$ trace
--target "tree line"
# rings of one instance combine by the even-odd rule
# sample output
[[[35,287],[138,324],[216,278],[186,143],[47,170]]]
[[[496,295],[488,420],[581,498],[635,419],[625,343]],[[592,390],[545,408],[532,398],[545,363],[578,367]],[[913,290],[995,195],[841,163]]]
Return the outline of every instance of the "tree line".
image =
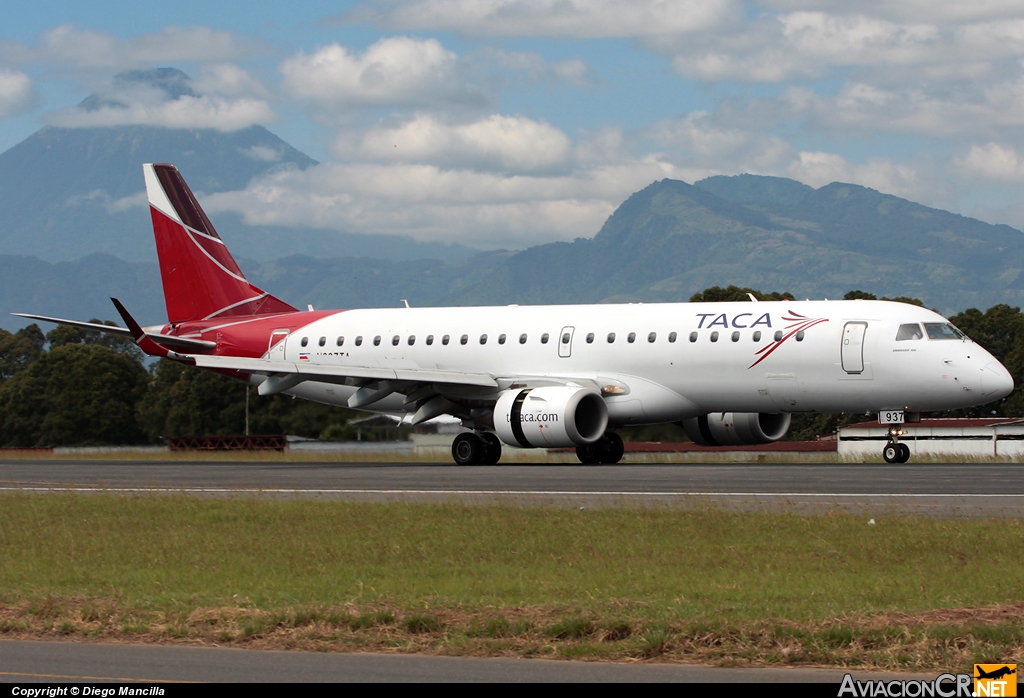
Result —
[[[287,434],[336,440],[355,439],[356,427],[351,423],[367,414],[282,395],[260,397],[254,388],[219,374],[200,370],[163,359],[147,364],[140,350],[129,338],[61,325],[45,334],[34,324],[13,333],[0,329],[0,447],[145,444],[161,442],[164,437],[241,434],[245,430],[246,396],[249,392],[249,431],[254,434]],[[1019,307],[997,305],[983,311],[971,307],[949,319],[1002,362],[1014,378],[1016,388],[1008,398],[987,405],[930,416],[989,417],[993,416],[1024,417],[1024,314]],[[800,441],[835,431],[838,426],[863,420],[865,415],[795,414],[788,438]],[[714,286],[692,296],[691,302],[750,300],[748,293],[761,300],[792,300],[794,295],[783,292],[764,293],[750,288]],[[623,438],[678,441],[684,439],[681,428],[667,425],[624,429]],[[845,294],[844,299],[876,299],[872,294],[857,290]],[[891,300],[924,306],[919,299],[898,297]]]

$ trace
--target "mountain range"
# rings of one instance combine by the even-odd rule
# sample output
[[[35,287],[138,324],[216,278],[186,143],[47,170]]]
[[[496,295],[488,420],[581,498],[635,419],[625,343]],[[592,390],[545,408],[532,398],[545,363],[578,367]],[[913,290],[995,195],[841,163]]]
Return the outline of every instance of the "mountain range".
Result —
[[[1004,225],[993,225],[851,184],[836,182],[816,189],[787,178],[740,175],[711,177],[692,184],[668,179],[655,182],[626,199],[593,237],[536,246],[522,251],[476,252],[465,247],[416,243],[407,238],[245,225],[237,216],[216,215],[214,223],[248,276],[256,284],[301,308],[397,306],[404,298],[414,305],[680,301],[709,286],[735,284],[811,298],[838,298],[854,288],[881,295],[917,297],[944,313],[1003,303],[1024,306],[1024,233]],[[113,316],[108,296],[121,296],[145,323],[159,323],[164,319],[155,251],[140,180],[142,161],[174,161],[198,193],[236,190],[276,167],[309,168],[317,163],[259,125],[234,132],[126,126],[101,128],[44,128],[0,156],[0,327],[22,326],[6,313],[22,311],[81,318]],[[182,75],[171,73],[179,90]]]

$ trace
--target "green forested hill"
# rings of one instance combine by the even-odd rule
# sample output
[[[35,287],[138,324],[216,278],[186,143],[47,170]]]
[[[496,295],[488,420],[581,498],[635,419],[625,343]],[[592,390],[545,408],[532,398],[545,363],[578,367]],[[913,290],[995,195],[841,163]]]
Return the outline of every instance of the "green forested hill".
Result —
[[[1024,233],[931,208],[856,185],[834,183],[817,190],[788,179],[743,175],[711,178],[692,185],[670,179],[654,183],[623,202],[593,239],[538,246],[515,255],[486,278],[453,296],[457,302],[511,302],[666,301],[683,300],[704,287],[729,284],[788,290],[806,298],[839,297],[851,288],[870,289],[880,294],[918,297],[945,311],[1024,301]]]

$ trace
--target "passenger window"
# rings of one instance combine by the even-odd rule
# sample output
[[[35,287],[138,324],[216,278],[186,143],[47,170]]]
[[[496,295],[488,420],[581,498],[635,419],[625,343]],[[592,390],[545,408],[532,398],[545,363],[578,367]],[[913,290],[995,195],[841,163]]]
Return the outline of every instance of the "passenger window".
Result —
[[[608,334],[607,338],[607,342],[610,343],[614,343],[616,336],[617,335],[613,332],[612,332]]]
[[[416,339],[415,335],[411,335],[408,337],[407,344],[411,346],[415,344]]]
[[[627,336],[627,342],[630,343],[634,343],[636,338],[636,333],[634,332],[630,332]]]
[[[783,332],[780,330],[774,333],[774,340],[775,342],[779,342],[782,340],[783,336]]]
[[[677,338],[677,334],[676,332],[672,332],[668,335],[668,339],[669,343],[675,343]]]
[[[319,346],[324,347],[326,344],[326,337],[322,336],[319,340],[318,342]]]
[[[479,341],[481,345],[485,345],[487,343],[488,335],[483,333],[480,337]]]
[[[501,345],[505,344],[506,340],[506,335],[504,334],[500,334],[498,338],[498,342],[500,346]]]
[[[754,342],[760,342],[762,334],[760,330],[758,330],[753,333],[752,338]]]
[[[690,333],[689,337],[689,341],[692,343],[696,342],[698,338],[698,333],[695,331]]]
[[[719,337],[719,332],[717,331],[713,331],[710,336],[710,341],[713,342],[717,342]]]
[[[561,340],[562,344],[569,344],[571,338],[571,334],[568,332],[564,333],[563,334]]]
[[[547,344],[549,340],[549,335],[548,333],[544,333],[541,337],[541,343],[543,344]]]
[[[649,343],[654,343],[656,340],[656,336],[657,336],[655,332],[650,332],[648,335],[647,339]]]
[[[425,341],[426,345],[430,346],[432,345],[434,340],[434,336],[432,335],[428,335]]]
[[[796,341],[801,342],[804,340],[805,334],[804,330],[801,330],[797,332],[796,337]]]
[[[593,343],[595,337],[594,333],[588,333],[586,337],[586,342],[589,344]]]
[[[363,341],[363,337],[361,336],[357,336],[355,340],[355,345],[360,347]]]
[[[896,341],[919,340],[923,338],[923,334],[920,325],[916,323],[909,324],[904,324],[900,325],[896,338]]]
[[[448,345],[450,340],[450,335],[446,334],[442,337],[442,344],[444,345]]]
[[[336,345],[340,347],[344,345],[344,336],[339,336],[336,341]]]
[[[374,346],[379,346],[381,342],[381,336],[377,335],[379,336],[375,336],[373,342]]]
[[[519,336],[519,343],[524,345],[527,341],[527,334],[524,333]]]
[[[302,347],[306,347],[308,344],[308,337],[303,337],[300,343]]]
[[[394,335],[392,339],[392,342],[393,346],[397,346],[400,342],[400,336],[398,335]]]
[[[740,332],[738,331],[734,331],[731,336],[731,340],[734,342],[738,342],[740,338]]]
[[[465,345],[468,343],[468,336],[467,334],[463,334],[460,338],[460,344]]]

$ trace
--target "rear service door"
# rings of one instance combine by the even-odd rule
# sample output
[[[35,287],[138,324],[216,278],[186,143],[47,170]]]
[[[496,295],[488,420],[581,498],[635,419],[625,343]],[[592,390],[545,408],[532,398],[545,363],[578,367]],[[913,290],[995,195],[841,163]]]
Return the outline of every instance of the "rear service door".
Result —
[[[841,352],[841,360],[843,369],[850,374],[861,374],[864,370],[863,347],[864,338],[867,326],[867,322],[847,322],[844,327]]]
[[[560,357],[567,358],[571,356],[571,349],[574,330],[574,326],[566,326],[561,329],[558,341],[558,353]]]
[[[269,343],[268,352],[268,359],[282,361],[285,359],[286,338],[289,334],[289,330],[285,329],[273,330]]]

